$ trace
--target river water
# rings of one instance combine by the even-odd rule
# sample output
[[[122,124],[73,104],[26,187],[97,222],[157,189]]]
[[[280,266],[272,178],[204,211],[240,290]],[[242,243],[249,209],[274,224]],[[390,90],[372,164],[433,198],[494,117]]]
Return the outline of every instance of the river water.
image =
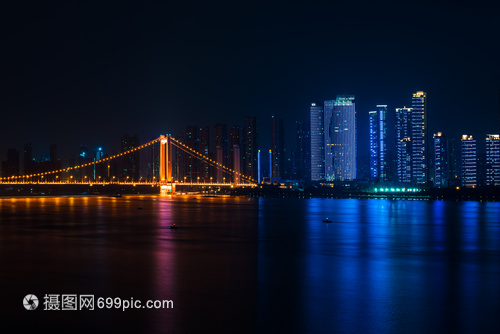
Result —
[[[126,196],[121,198],[101,197],[0,198],[0,311],[4,326],[25,331],[81,332],[112,331],[164,333],[216,332],[221,333],[444,333],[500,333],[500,202],[407,201],[338,199],[298,199],[180,196]],[[167,309],[99,309],[96,304],[95,310],[44,310],[44,296],[65,294],[90,295],[135,300],[172,300],[174,307]],[[33,293],[41,302],[35,311],[26,311],[23,306],[23,297]],[[322,223],[327,216],[332,223]]]

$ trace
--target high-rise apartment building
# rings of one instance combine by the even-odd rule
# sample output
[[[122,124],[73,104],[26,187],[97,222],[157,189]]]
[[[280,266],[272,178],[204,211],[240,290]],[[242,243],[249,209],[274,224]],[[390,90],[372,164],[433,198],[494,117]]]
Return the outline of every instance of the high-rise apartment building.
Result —
[[[284,120],[277,116],[272,116],[271,121],[271,157],[272,177],[279,177],[284,178],[286,166],[285,165],[285,154],[284,131]]]
[[[377,105],[377,111],[369,111],[370,139],[370,177],[373,181],[382,182],[387,181],[387,105]]]
[[[294,167],[294,177],[298,179],[307,180],[310,178],[310,149],[311,145],[310,140],[310,127],[309,122],[296,121],[296,145]]]
[[[257,131],[257,116],[250,116],[245,118],[245,124],[242,136],[243,138],[243,146],[244,150],[243,155],[243,164],[242,173],[246,176],[250,177],[253,179],[257,179],[257,154],[258,150]]]
[[[396,170],[398,182],[403,183],[411,183],[412,177],[412,165],[411,161],[412,153],[412,146],[411,135],[412,131],[411,120],[412,109],[404,107],[402,108],[396,108]]]
[[[209,128],[210,127],[206,126],[199,129],[199,150],[198,152],[208,157],[210,156],[210,133]],[[200,168],[199,172],[200,180],[207,183],[210,179],[210,165],[204,161],[200,161],[199,164]]]
[[[24,153],[23,160],[24,174],[29,174],[33,173],[33,163],[32,144],[30,143],[24,145]]]
[[[425,185],[428,181],[428,165],[427,132],[428,128],[427,123],[427,98],[426,93],[422,91],[418,91],[412,95],[412,115],[411,119],[412,123],[412,131],[411,135],[412,147],[412,182],[417,185]]]
[[[199,176],[199,169],[200,165],[199,163],[199,159],[195,157],[191,154],[185,154],[185,162],[184,169],[185,167],[184,176],[186,178],[186,182],[197,182]],[[197,152],[199,152],[200,141],[199,136],[199,126],[186,126],[186,137],[185,139],[186,145]]]
[[[240,128],[238,125],[234,125],[229,131],[229,136],[228,140],[229,148],[228,152],[229,156],[229,162],[228,160],[229,165],[228,167],[234,170],[236,166],[235,165],[235,158],[234,160],[235,152],[235,144],[239,149],[241,144],[240,135]],[[241,158],[239,154],[237,155]]]
[[[356,120],[355,101],[353,95],[338,95],[336,100],[330,100],[324,101],[324,107],[325,155],[325,179],[328,181],[350,181],[356,179],[357,148],[356,144]]]
[[[9,148],[7,152],[7,160],[2,162],[2,169],[1,173],[2,177],[7,177],[18,176],[20,171],[19,160],[20,160],[19,153],[16,148]]]
[[[121,181],[139,181],[140,177],[140,150],[133,152],[124,155],[123,158],[121,172]],[[138,135],[131,136],[127,134],[121,138],[121,152],[124,152],[140,146],[140,143]]]
[[[226,167],[229,167],[228,158],[229,160],[228,153],[228,138],[227,125],[225,124],[219,123],[215,125],[214,132],[215,157],[216,161]],[[222,175],[222,170],[218,174]],[[222,176],[220,177],[222,181]]]
[[[324,143],[325,138],[324,135],[324,111],[323,106],[317,103],[311,103],[310,110],[310,156],[311,180],[314,181],[323,180],[325,177],[324,163],[325,159],[324,156],[325,152]]]
[[[477,152],[476,141],[472,135],[463,135],[461,143],[461,159],[462,163],[461,168],[461,180],[462,186],[467,187],[473,187],[477,186]]]
[[[433,136],[434,142],[434,186],[439,188],[448,186],[449,170],[449,166],[448,157],[449,159],[447,138],[440,132],[439,132]]]
[[[496,134],[488,134],[486,140],[486,185],[491,186],[500,186],[500,135]]]

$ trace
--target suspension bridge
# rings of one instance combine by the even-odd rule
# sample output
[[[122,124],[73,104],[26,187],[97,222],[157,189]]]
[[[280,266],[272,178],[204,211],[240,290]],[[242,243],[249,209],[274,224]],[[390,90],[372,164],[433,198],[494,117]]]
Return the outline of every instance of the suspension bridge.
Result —
[[[177,186],[188,186],[192,188],[201,187],[253,187],[257,185],[257,180],[242,174],[239,169],[239,163],[232,168],[224,165],[223,160],[218,157],[217,161],[174,138],[170,135],[162,135],[153,140],[141,145],[111,156],[69,167],[34,173],[30,173],[0,178],[0,184],[21,184],[86,185],[130,185],[135,186],[146,185],[160,187],[162,193],[175,193]],[[120,177],[109,171],[113,163],[128,156],[136,154],[149,148],[154,152],[160,151],[153,160],[153,167],[156,161],[157,166],[152,168],[154,176],[148,178],[139,177],[134,179],[129,176]],[[179,167],[181,154],[189,158],[190,162],[182,161],[195,172],[182,174]],[[203,174],[201,177],[200,168],[191,168],[195,164],[203,167]],[[96,174],[96,169],[105,172]],[[207,171],[210,166],[211,172]]]

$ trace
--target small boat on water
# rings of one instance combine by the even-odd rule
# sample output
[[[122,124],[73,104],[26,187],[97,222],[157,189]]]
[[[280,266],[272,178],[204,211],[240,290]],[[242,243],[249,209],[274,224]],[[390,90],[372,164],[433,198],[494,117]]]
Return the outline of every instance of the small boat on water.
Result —
[[[333,221],[329,220],[328,216],[327,219],[326,217],[323,221],[323,223],[330,223]]]
[[[178,227],[174,224],[170,226],[170,229],[177,229]]]

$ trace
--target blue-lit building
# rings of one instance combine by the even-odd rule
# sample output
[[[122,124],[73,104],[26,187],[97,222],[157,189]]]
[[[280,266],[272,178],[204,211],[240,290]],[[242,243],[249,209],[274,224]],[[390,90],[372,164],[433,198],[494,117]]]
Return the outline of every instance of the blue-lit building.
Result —
[[[378,153],[379,149],[378,147],[379,143],[377,137],[378,139],[378,122],[377,118],[378,114],[377,111],[369,111],[369,131],[370,147],[369,145],[370,153],[370,179],[378,182],[379,172],[379,168],[378,163],[379,165]]]
[[[412,179],[412,165],[411,161],[412,151],[412,143],[411,138],[412,124],[411,119],[412,109],[404,107],[402,108],[396,108],[396,169],[398,182],[403,183],[411,183]]]
[[[448,147],[447,138],[440,132],[439,132],[433,136],[434,142],[434,186],[439,188],[448,186],[449,171],[448,152]]]
[[[488,134],[486,140],[486,185],[491,186],[500,186],[500,135],[496,134]]]
[[[357,148],[356,135],[356,119],[355,100],[353,95],[338,95],[336,100],[328,100],[324,102],[325,160],[325,179],[328,181],[351,181],[356,179]]]
[[[461,143],[461,159],[462,163],[461,170],[461,182],[462,186],[467,187],[473,187],[477,186],[477,152],[476,141],[472,135],[463,135]]]
[[[370,131],[370,176],[373,181],[379,182],[383,182],[387,181],[387,105],[377,105],[377,111],[369,111]]]
[[[325,160],[324,155],[325,151],[324,146],[324,111],[323,106],[317,103],[311,103],[310,112],[310,141],[311,145],[310,150],[310,158],[311,180],[313,181],[324,180],[325,176]]]
[[[427,100],[426,93],[422,91],[418,91],[412,95],[412,110],[411,114],[412,128],[411,136],[412,148],[412,182],[416,185],[425,185],[428,181],[428,164],[427,141]]]

